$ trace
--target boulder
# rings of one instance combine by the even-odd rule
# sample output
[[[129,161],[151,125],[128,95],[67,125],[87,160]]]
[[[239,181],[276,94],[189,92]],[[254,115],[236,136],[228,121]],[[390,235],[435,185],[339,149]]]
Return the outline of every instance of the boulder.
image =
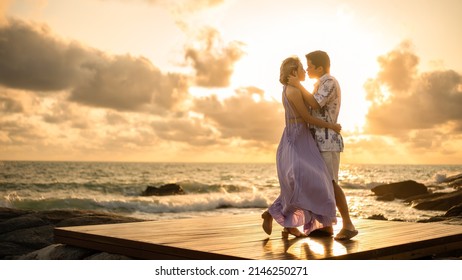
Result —
[[[367,218],[367,219],[378,220],[385,220],[383,221],[389,220],[382,214],[376,214],[372,215],[368,217]]]
[[[39,217],[33,214],[26,214],[22,216],[17,216],[5,221],[1,222],[0,223],[0,234],[20,229],[34,227],[46,225],[50,224]]]
[[[381,201],[392,201],[396,198],[395,197],[393,193],[387,193],[387,194],[380,196],[377,197],[376,200]]]
[[[143,190],[142,196],[161,196],[174,195],[178,195],[185,194],[184,190],[182,189],[180,185],[176,184],[168,184],[158,187],[152,186],[148,186],[144,192]]]
[[[83,259],[94,253],[94,251],[82,248],[70,246],[62,244],[53,244],[43,248],[15,258],[15,259],[20,260],[76,260]]]
[[[53,227],[54,226],[50,225],[36,227],[26,228],[16,230],[6,233],[0,234],[0,241],[10,242],[24,246],[34,249],[39,249],[47,246],[53,244]]]
[[[30,210],[15,209],[13,208],[0,207],[0,221],[4,221],[7,220],[20,216],[28,214],[34,212]]]
[[[88,257],[84,258],[84,260],[134,260],[133,258],[122,255],[117,254],[113,254],[105,252],[101,252],[96,254],[95,254]]]
[[[377,196],[383,196],[393,194],[395,198],[404,199],[413,196],[417,195],[426,194],[428,193],[428,189],[425,185],[416,182],[412,180],[407,180],[409,181],[405,181],[387,184],[379,185],[371,189]]]
[[[458,216],[462,217],[462,203],[457,205],[456,205],[452,207],[446,212],[444,216],[447,217],[454,217]]]
[[[448,186],[453,188],[455,189],[459,189],[462,185],[462,178],[458,178],[460,179],[457,179],[449,183]]]
[[[90,225],[104,224],[127,223],[140,221],[129,217],[119,216],[107,214],[101,214],[99,215],[83,216],[77,217],[73,217],[56,223],[56,227],[67,227],[71,226]]]
[[[412,207],[421,210],[432,210],[447,211],[452,207],[462,203],[462,190],[458,190],[450,193],[446,193],[437,197],[428,199],[420,199],[412,201]]]
[[[427,199],[431,199],[436,198],[440,196],[445,195],[445,193],[437,192],[433,193],[429,193],[420,195],[412,196],[407,198],[402,202],[407,203],[412,203],[413,201]]]
[[[0,241],[0,259],[10,259],[13,257],[11,256],[26,254],[34,250],[36,249],[34,249],[24,245],[18,244],[14,242],[2,241]]]
[[[97,224],[139,222],[144,220],[101,212],[81,210],[60,210],[38,211],[13,209],[0,207],[0,259],[82,259],[90,257],[94,254],[101,253],[84,249],[60,244],[53,244],[54,235],[53,232],[55,227],[60,226],[71,226]],[[106,255],[106,256],[112,259],[118,259],[122,257]],[[105,255],[95,257],[102,259]]]
[[[449,183],[459,179],[462,179],[462,173],[460,174],[448,177],[442,181],[444,182],[442,183]]]

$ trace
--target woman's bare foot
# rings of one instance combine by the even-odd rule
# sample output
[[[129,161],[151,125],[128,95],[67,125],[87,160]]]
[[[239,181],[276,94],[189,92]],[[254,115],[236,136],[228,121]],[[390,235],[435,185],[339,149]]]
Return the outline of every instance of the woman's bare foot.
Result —
[[[289,234],[290,234],[298,238],[303,237],[307,237],[307,235],[306,234],[299,231],[298,228],[284,228],[282,232],[282,237],[284,238],[288,238]]]
[[[263,222],[262,227],[266,234],[271,235],[272,231],[272,223],[273,219],[271,215],[268,211],[266,211],[262,214]]]

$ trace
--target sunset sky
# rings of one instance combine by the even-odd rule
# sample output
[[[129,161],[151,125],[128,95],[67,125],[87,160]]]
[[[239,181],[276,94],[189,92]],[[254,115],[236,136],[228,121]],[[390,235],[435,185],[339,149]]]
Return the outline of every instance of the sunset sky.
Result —
[[[283,129],[283,109],[280,101],[282,86],[278,83],[280,63],[288,56],[298,55],[306,67],[305,54],[318,49],[328,51],[332,62],[331,73],[339,80],[342,90],[342,106],[339,121],[342,125],[345,145],[341,163],[454,164],[462,163],[462,0],[327,0],[323,1],[297,0],[272,1],[258,0],[0,0],[0,160],[148,161],[201,162],[274,162],[276,149]],[[310,89],[315,81],[308,80],[304,84]]]

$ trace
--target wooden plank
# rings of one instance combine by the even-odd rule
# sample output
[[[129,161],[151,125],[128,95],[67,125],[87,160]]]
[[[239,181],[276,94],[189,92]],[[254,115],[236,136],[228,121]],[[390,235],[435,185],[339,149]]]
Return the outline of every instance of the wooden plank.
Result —
[[[282,239],[280,233],[282,227],[273,222],[273,236],[268,236],[261,230],[261,219],[257,214],[237,215],[130,223],[120,224],[55,228],[55,242],[126,255],[141,259],[410,259],[462,248],[462,226],[449,225],[382,221],[359,219],[354,222],[361,233],[351,241],[337,242],[331,238],[296,238]],[[335,233],[341,229],[341,219],[335,227]]]

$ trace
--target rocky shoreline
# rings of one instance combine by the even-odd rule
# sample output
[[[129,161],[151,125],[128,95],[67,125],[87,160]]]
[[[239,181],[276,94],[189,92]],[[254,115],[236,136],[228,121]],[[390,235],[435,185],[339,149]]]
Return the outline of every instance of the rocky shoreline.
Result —
[[[433,217],[429,219],[417,221],[420,222],[442,222],[450,224],[455,224],[462,225],[462,174],[445,179],[442,185],[434,186],[426,186],[412,180],[380,185],[371,189],[377,200],[382,201],[392,201],[399,198],[405,204],[416,209],[423,210],[430,210],[447,211],[444,215]],[[437,190],[447,190],[445,192]],[[454,189],[449,193],[448,190]]]
[[[55,244],[53,238],[53,231],[55,227],[136,222],[144,221],[139,219],[107,213],[91,211],[75,210],[59,210],[39,211],[4,208],[0,208],[0,259],[7,260],[131,260],[132,258],[126,256],[97,251],[61,244]],[[417,222],[437,222],[462,225],[462,174],[445,179],[443,184],[454,189],[454,192],[434,192],[429,190],[439,189],[434,186],[427,187],[414,181],[407,181],[381,185],[372,189],[373,194],[377,196],[377,200],[388,201],[400,199],[409,206],[424,210],[446,210],[446,214]],[[430,257],[434,259],[462,259],[461,250]],[[379,214],[368,217],[372,219],[388,220],[383,215]]]
[[[130,260],[131,258],[125,256],[96,251],[62,244],[54,244],[54,236],[53,231],[55,227],[119,223],[136,222],[143,221],[134,218],[111,214],[91,211],[71,210],[61,210],[39,211],[25,210],[6,208],[0,208],[0,259],[7,260],[113,260]]]

